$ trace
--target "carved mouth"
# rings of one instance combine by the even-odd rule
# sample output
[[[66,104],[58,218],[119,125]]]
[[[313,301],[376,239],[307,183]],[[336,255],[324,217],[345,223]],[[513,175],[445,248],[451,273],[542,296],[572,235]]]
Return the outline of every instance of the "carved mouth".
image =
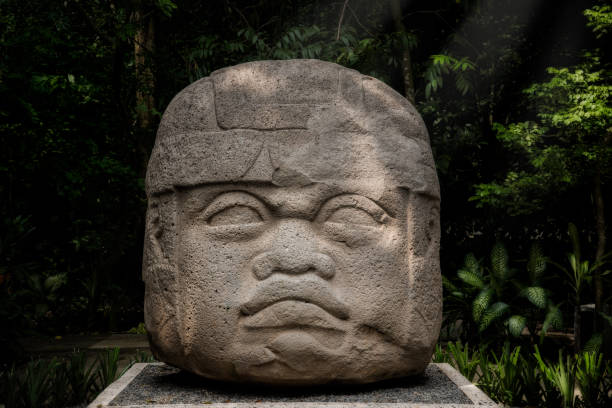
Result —
[[[328,287],[319,280],[308,278],[303,278],[299,280],[277,279],[271,278],[272,280],[264,286],[258,288],[252,298],[241,306],[241,313],[247,316],[251,316],[276,303],[287,301],[295,301],[318,306],[320,308],[339,319],[346,320],[349,318],[349,309],[344,303],[337,299]]]
[[[272,304],[253,315],[246,316],[244,320],[244,327],[249,328],[258,329],[296,327],[309,327],[333,330],[339,330],[337,326],[339,322],[330,314],[315,304],[296,299],[287,299]]]

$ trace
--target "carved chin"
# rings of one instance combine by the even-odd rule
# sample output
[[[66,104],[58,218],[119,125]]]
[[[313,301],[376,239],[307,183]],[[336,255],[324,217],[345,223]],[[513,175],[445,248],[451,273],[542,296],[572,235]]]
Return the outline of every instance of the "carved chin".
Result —
[[[430,347],[422,345],[399,345],[390,338],[372,327],[362,325],[348,333],[337,331],[326,331],[319,329],[287,330],[278,332],[264,344],[235,344],[235,350],[239,356],[232,363],[235,377],[228,380],[245,380],[273,384],[320,384],[332,382],[349,383],[365,383],[420,373],[429,362]]]

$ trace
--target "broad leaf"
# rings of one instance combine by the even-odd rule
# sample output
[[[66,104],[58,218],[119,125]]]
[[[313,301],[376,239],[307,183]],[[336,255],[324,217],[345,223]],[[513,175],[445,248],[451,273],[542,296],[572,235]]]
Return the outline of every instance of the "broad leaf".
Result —
[[[563,325],[563,320],[561,310],[556,306],[549,306],[549,308],[542,325],[542,332],[543,336],[550,328],[561,329]]]
[[[506,250],[503,244],[497,243],[493,248],[491,254],[491,262],[493,274],[497,277],[505,279],[507,275],[508,255]]]
[[[532,283],[537,282],[541,277],[546,268],[546,259],[544,255],[541,246],[536,243],[531,246],[529,259],[528,264],[528,270]]]
[[[484,281],[480,275],[471,271],[463,270],[463,269],[458,271],[457,276],[465,283],[474,287],[481,289],[484,287]]]
[[[483,315],[479,323],[479,331],[481,332],[485,330],[492,323],[502,317],[509,309],[509,305],[503,302],[496,302],[487,309]]]
[[[522,332],[526,325],[527,320],[524,316],[516,315],[512,315],[506,322],[509,331],[513,336],[518,337],[520,336]]]
[[[465,268],[470,271],[476,273],[480,274],[480,266],[478,261],[473,253],[470,253],[466,255],[464,262]]]
[[[493,296],[494,292],[492,288],[485,288],[477,295],[473,302],[472,307],[472,312],[474,321],[479,322],[481,319],[483,312],[488,308]]]
[[[522,295],[524,296],[534,305],[539,308],[543,309],[547,307],[548,298],[545,290],[541,287],[528,287],[522,290]]]

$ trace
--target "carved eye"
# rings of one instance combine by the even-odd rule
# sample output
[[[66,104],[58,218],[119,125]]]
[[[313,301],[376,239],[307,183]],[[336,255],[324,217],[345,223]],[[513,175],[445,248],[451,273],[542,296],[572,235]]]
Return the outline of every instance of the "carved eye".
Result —
[[[335,210],[331,214],[327,219],[326,222],[330,222],[342,224],[355,224],[367,226],[376,227],[380,223],[375,220],[371,214],[362,209],[354,207],[344,206],[346,207],[340,207]]]
[[[207,220],[208,224],[213,226],[226,225],[237,225],[258,223],[263,221],[263,219],[257,210],[245,205],[236,204],[222,209],[211,216]]]
[[[380,240],[383,226],[391,221],[391,217],[376,203],[367,197],[356,194],[343,194],[332,198],[323,204],[317,216],[317,220],[320,224],[324,234],[332,240],[340,242],[350,248],[372,245]]]
[[[211,227],[219,227],[223,230],[247,227],[261,226],[269,217],[266,207],[258,198],[251,194],[240,191],[232,191],[217,196],[200,215],[198,218]]]
[[[332,198],[325,203],[321,208],[317,217],[320,222],[327,222],[341,224],[376,227],[387,222],[390,218],[384,210],[376,203],[367,197],[355,194],[344,194]]]

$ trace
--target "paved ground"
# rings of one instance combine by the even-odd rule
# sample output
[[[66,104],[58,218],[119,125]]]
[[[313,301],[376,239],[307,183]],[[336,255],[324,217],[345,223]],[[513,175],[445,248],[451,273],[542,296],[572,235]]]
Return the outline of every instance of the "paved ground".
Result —
[[[57,338],[33,337],[18,339],[25,352],[30,356],[35,357],[49,358],[55,356],[61,357],[77,350],[86,352],[87,360],[88,364],[93,364],[96,360],[98,352],[102,350],[116,347],[120,347],[120,354],[118,362],[118,372],[122,372],[127,367],[128,367],[138,351],[150,352],[147,337],[146,335],[118,333],[114,334],[96,335],[73,335]]]
[[[56,353],[71,352],[76,349],[80,350],[93,351],[109,348],[119,347],[123,351],[148,350],[149,346],[146,335],[118,333],[120,334],[92,335],[71,335],[56,339],[54,338],[33,337],[20,339],[19,342],[28,354],[51,354]]]

